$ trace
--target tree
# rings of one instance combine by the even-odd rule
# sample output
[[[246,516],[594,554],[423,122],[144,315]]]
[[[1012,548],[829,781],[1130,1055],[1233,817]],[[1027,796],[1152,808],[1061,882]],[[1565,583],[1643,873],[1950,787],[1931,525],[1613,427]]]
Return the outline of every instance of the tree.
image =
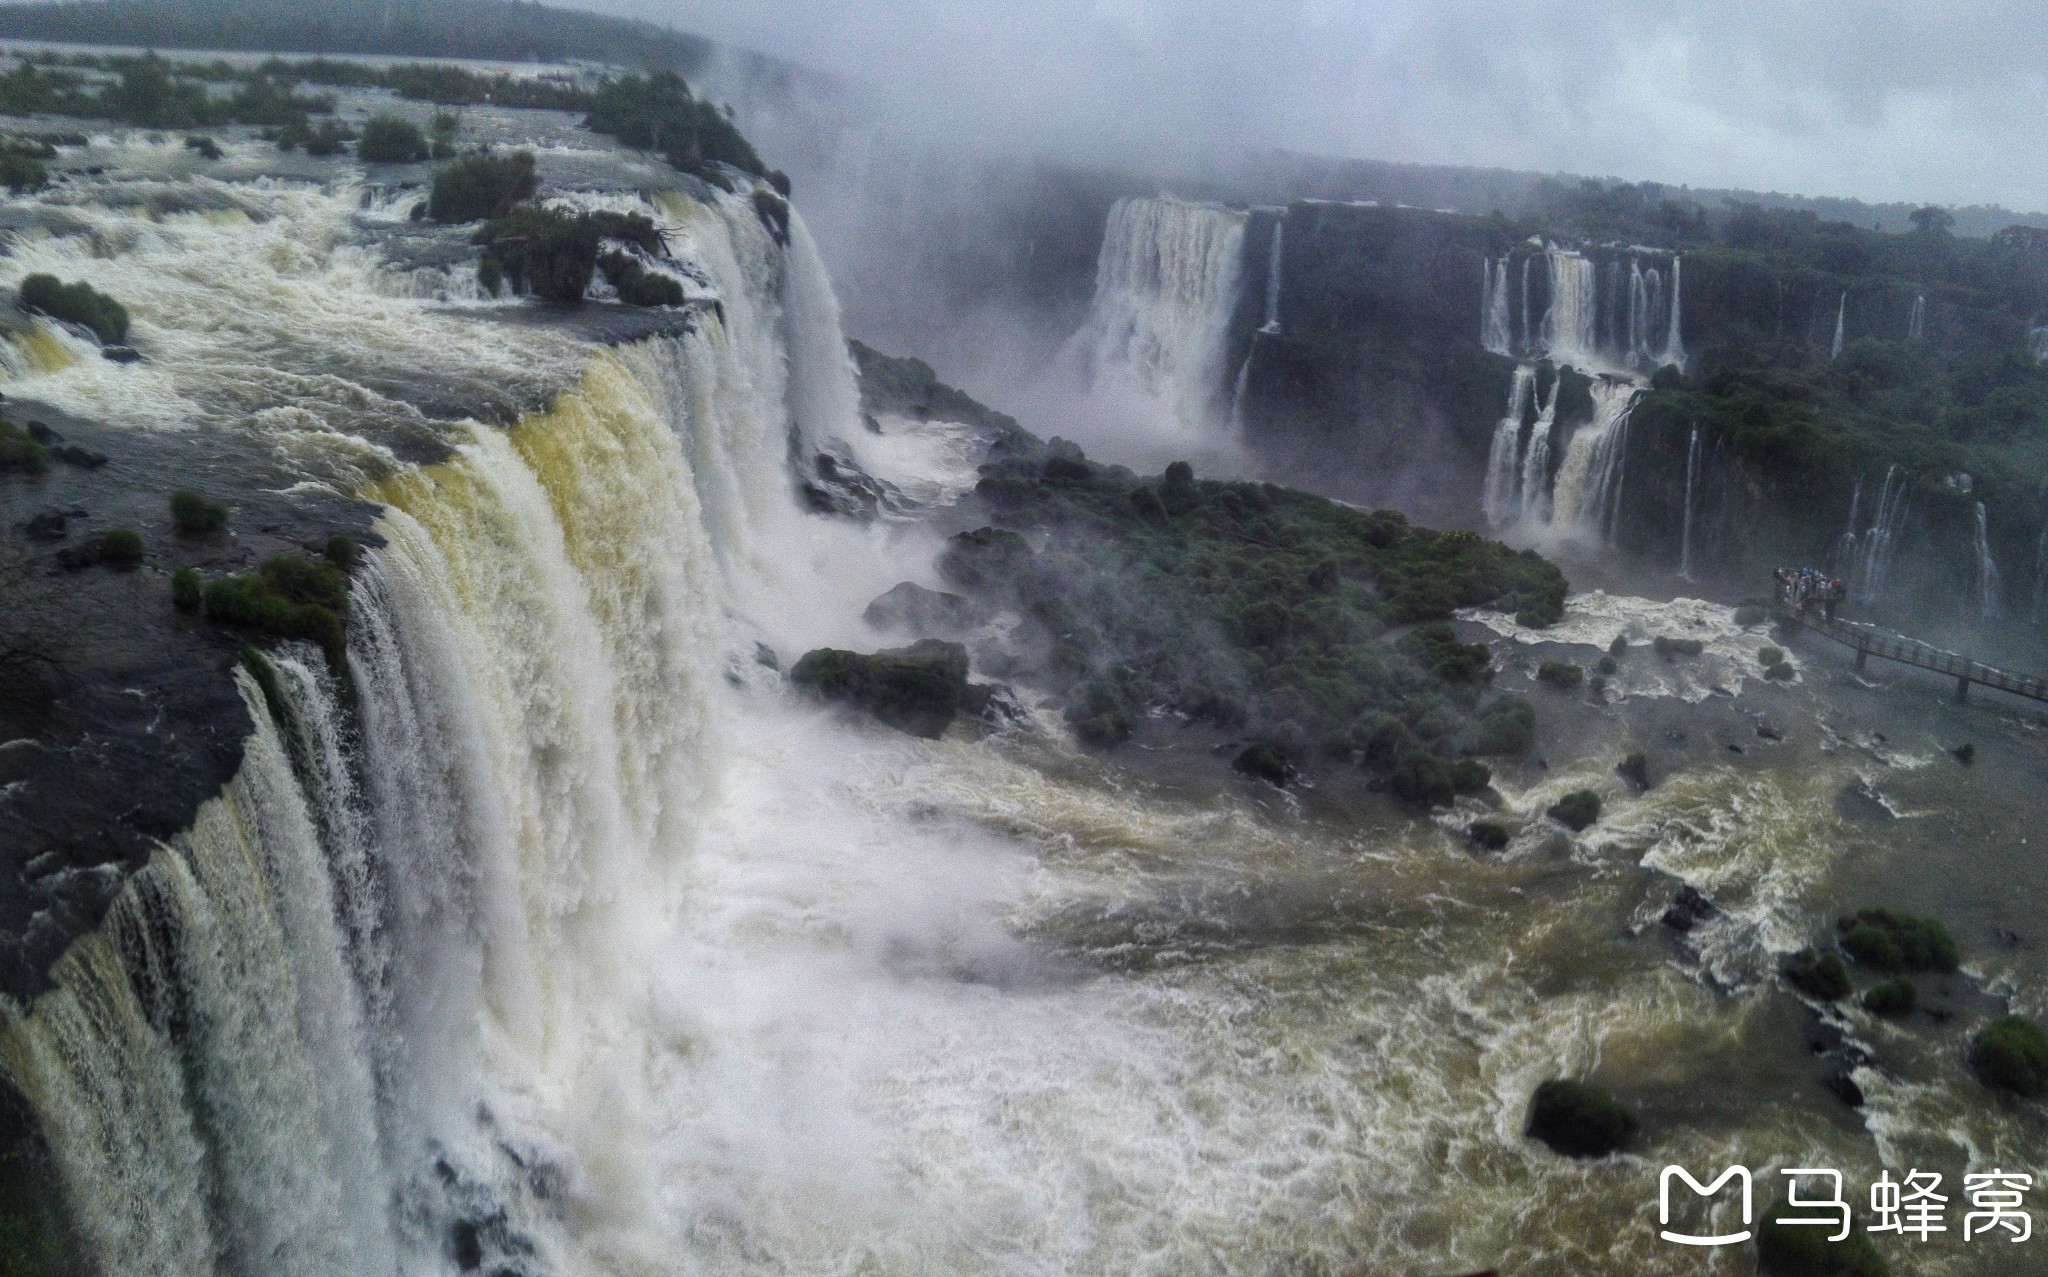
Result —
[[[1947,234],[1951,232],[1955,222],[1954,214],[1943,208],[1930,205],[1919,209],[1910,214],[1909,219],[1916,232],[1924,234]]]

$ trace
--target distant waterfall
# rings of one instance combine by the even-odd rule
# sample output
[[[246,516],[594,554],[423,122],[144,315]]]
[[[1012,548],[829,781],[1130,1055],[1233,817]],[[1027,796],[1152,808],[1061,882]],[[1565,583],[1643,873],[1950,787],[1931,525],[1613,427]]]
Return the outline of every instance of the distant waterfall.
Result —
[[[1907,338],[1910,342],[1924,339],[1926,303],[1925,295],[1915,295],[1909,315]]]
[[[1630,286],[1628,316],[1628,342],[1623,361],[1633,366],[1638,355],[1647,349],[1649,344],[1648,327],[1650,311],[1646,280],[1639,259],[1630,258]]]
[[[1239,299],[1245,213],[1163,197],[1121,199],[1111,210],[1098,263],[1096,290],[1087,319],[1058,356],[1111,418],[1139,413],[1190,444],[1214,437],[1227,418],[1225,359],[1229,321]],[[1276,331],[1278,265],[1283,223],[1276,223],[1273,264],[1268,281],[1268,331]]]
[[[1858,602],[1868,605],[1879,601],[1883,595],[1907,515],[1909,494],[1906,476],[1899,466],[1895,464],[1888,468],[1871,525],[1863,535],[1850,586],[1852,595]]]
[[[1987,510],[1984,502],[1976,502],[1975,507],[1974,534],[1974,549],[1976,561],[1975,596],[1980,617],[1988,620],[2003,619],[2000,574],[1989,543]]]
[[[1845,530],[1837,539],[1830,565],[1836,574],[1852,585],[1860,534],[1861,505],[1864,480],[1860,474],[1855,481],[1852,493],[1852,502]]]
[[[1691,429],[1689,440],[1682,521],[1681,556],[1678,575],[1688,581],[1696,579],[1693,558],[1693,534],[1701,442],[1698,427]]]
[[[1668,322],[1663,352],[1658,358],[1659,364],[1674,366],[1682,373],[1685,368],[1687,357],[1682,338],[1681,297],[1681,258],[1674,255],[1671,266],[1671,297]]]
[[[1591,422],[1573,434],[1554,482],[1553,523],[1599,541],[1611,541],[1617,523],[1624,481],[1629,419],[1641,388],[1624,382],[1602,378],[1593,383],[1594,416]]]
[[[1265,290],[1265,308],[1264,321],[1260,331],[1269,334],[1281,333],[1280,312],[1281,288],[1283,275],[1285,215],[1275,219],[1270,247]]]
[[[1598,285],[1594,263],[1579,253],[1554,248],[1546,251],[1551,292],[1550,303],[1543,322],[1543,341],[1547,355],[1555,361],[1585,370],[1598,367]]]
[[[1482,259],[1482,314],[1481,341],[1483,348],[1493,353],[1511,355],[1513,343],[1508,295],[1508,260],[1505,256],[1496,263]],[[1277,295],[1269,300],[1269,312],[1277,310]]]
[[[1521,435],[1534,399],[1536,368],[1530,364],[1521,364],[1515,370],[1511,384],[1506,412],[1497,425],[1490,448],[1483,500],[1483,510],[1490,526],[1498,527],[1510,521],[1519,511]]]
[[[1557,405],[1562,379],[1554,378],[1531,429],[1521,469],[1520,515],[1525,524],[1549,523],[1552,508],[1550,464],[1552,455]]]
[[[1832,340],[1830,357],[1831,361],[1838,359],[1841,355],[1844,343],[1846,303],[1846,292],[1842,292],[1838,307],[1838,314]]]
[[[1532,263],[1534,259],[1532,255],[1523,257],[1521,272],[1520,320],[1521,324],[1521,335],[1520,350],[1529,351],[1536,345],[1536,334],[1532,331],[1530,301]],[[2048,329],[2042,329],[2041,332],[2048,333]]]
[[[2033,572],[2033,585],[2029,620],[2037,626],[2048,620],[2048,525],[2044,527],[2037,541]]]

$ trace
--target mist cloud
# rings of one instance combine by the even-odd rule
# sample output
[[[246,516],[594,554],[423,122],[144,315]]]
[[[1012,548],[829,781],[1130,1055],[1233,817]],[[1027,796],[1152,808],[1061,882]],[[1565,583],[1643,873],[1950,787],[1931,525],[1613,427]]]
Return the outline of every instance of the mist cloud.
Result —
[[[1485,0],[1461,4],[1335,0],[869,0],[865,3],[799,4],[757,0],[609,0],[594,6],[660,21],[803,62],[838,75],[901,127],[997,149],[1061,151],[1165,169],[1254,145],[1367,158],[1484,165],[1859,198],[2048,208],[2048,171],[2039,162],[2038,122],[2048,115],[2048,63],[2030,7],[1989,4],[1818,3],[1795,6],[1739,0],[1603,3]]]

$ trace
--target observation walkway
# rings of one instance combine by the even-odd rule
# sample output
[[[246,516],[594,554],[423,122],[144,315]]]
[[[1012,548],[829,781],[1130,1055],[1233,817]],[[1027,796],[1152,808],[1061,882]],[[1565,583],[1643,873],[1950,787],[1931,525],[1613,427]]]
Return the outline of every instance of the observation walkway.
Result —
[[[1804,627],[1857,651],[1855,669],[1862,673],[1870,655],[1957,678],[1956,700],[1965,701],[1972,683],[1990,687],[2035,700],[2048,701],[2048,679],[2000,669],[1930,645],[1869,626],[1832,619],[1813,606],[1799,607],[1780,597],[1776,608],[1781,619]]]

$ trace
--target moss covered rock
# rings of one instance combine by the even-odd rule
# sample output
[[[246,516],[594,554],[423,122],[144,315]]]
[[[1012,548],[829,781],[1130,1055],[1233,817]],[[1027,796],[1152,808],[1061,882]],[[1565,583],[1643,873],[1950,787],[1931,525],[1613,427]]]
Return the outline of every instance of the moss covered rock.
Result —
[[[1525,1132],[1565,1156],[1588,1158],[1603,1157],[1626,1146],[1637,1130],[1637,1119],[1605,1089],[1572,1079],[1555,1079],[1542,1083],[1533,1095]]]
[[[1889,1016],[1905,1015],[1911,1012],[1917,1004],[1917,988],[1908,978],[1895,977],[1874,985],[1863,994],[1862,1003],[1865,1009],[1875,1014]]]
[[[2048,1094],[2048,1036],[2036,1022],[2013,1014],[1995,1022],[1979,1033],[1973,1043],[1969,1058],[1972,1068],[1987,1085],[2031,1098]]]
[[[1840,947],[1859,962],[1884,972],[1919,971],[1952,972],[1958,968],[1959,954],[1956,943],[1940,922],[1933,919],[1882,909],[1860,910],[1844,929]]]
[[[1581,789],[1567,794],[1549,808],[1545,814],[1575,832],[1581,832],[1596,822],[1601,814],[1602,804],[1598,795],[1590,790]]]
[[[1838,1229],[1821,1226],[1784,1223],[1787,1218],[1810,1218],[1824,1213],[1808,1208],[1795,1208],[1781,1201],[1766,1212],[1755,1231],[1760,1272],[1766,1277],[1886,1277],[1888,1269],[1866,1233],[1853,1225],[1847,1236],[1840,1241],[1829,1240]]]
[[[1826,1001],[1834,1001],[1849,995],[1854,990],[1846,965],[1839,954],[1832,949],[1822,952],[1807,948],[1787,959],[1782,970],[1787,980],[1797,988],[1813,997]]]
[[[863,708],[887,725],[915,736],[937,739],[960,712],[968,685],[969,660],[960,644],[935,640],[923,640],[909,646],[866,655],[838,649],[819,649],[806,653],[790,671],[790,682],[824,699],[848,702]]]

